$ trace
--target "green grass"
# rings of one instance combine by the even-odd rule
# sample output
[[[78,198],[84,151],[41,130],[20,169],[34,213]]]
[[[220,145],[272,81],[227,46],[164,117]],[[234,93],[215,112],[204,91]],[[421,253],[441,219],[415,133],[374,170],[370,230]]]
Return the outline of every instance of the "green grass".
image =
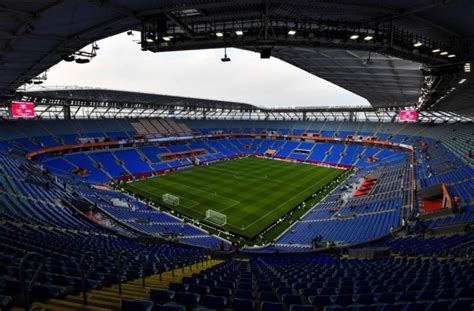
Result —
[[[125,186],[126,190],[150,199],[158,204],[177,211],[189,217],[202,221],[205,217],[206,210],[211,209],[227,215],[227,224],[224,229],[247,238],[253,238],[284,215],[341,174],[342,170],[310,165],[249,157],[236,160],[222,162],[202,167],[195,167],[188,170],[173,172],[166,175],[131,183]],[[180,197],[180,206],[166,206],[162,200],[162,196],[165,192]]]

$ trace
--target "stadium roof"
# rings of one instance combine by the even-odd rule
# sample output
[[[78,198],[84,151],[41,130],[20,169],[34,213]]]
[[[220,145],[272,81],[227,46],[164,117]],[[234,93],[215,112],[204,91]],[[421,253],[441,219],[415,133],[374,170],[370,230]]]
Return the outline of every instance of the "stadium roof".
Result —
[[[474,9],[474,2],[469,0],[316,0],[241,0],[237,1],[175,0],[150,1],[140,0],[100,0],[78,1],[58,0],[30,1],[2,0],[0,7],[0,95],[12,95],[18,87],[33,79],[68,55],[76,53],[94,41],[132,29],[139,30],[148,36],[150,24],[157,28],[152,31],[162,32],[158,41],[149,42],[142,37],[142,48],[146,50],[165,51],[233,46],[256,51],[271,50],[272,55],[345,88],[367,99],[375,107],[387,107],[415,105],[422,94],[423,108],[448,110],[470,115],[474,113],[473,105],[474,91],[471,72],[466,72],[464,65],[474,59],[474,20],[471,16]],[[228,30],[234,31],[236,26],[246,30],[243,36],[227,35]],[[352,32],[361,37],[353,41],[347,37]],[[297,30],[295,35],[288,35],[288,29]],[[223,38],[214,37],[217,31],[224,34]],[[82,56],[90,56],[90,52],[83,50]],[[363,40],[368,35],[374,36],[372,40]],[[444,51],[455,56],[440,55]],[[423,46],[413,46],[419,41]],[[466,83],[457,85],[464,78]],[[432,53],[435,48],[442,51]]]

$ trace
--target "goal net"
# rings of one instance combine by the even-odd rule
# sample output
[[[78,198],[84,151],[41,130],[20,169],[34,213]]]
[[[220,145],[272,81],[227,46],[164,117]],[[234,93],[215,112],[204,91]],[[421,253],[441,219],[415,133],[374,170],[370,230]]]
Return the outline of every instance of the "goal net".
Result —
[[[162,199],[164,203],[173,206],[178,206],[179,204],[179,197],[177,196],[172,195],[168,193],[162,195]]]
[[[223,226],[227,224],[227,216],[224,214],[218,212],[211,209],[208,209],[206,212],[206,216],[205,220],[211,223],[219,226]]]

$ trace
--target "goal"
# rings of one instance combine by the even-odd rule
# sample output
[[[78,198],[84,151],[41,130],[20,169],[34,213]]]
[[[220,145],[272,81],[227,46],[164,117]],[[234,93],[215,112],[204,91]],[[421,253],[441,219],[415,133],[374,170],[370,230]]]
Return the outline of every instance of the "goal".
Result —
[[[179,204],[179,197],[177,196],[172,195],[168,193],[162,195],[162,199],[165,204],[168,204],[174,206],[178,206]]]
[[[227,216],[224,214],[218,212],[211,209],[209,209],[206,211],[206,215],[205,220],[215,225],[219,226],[223,226],[227,224]]]

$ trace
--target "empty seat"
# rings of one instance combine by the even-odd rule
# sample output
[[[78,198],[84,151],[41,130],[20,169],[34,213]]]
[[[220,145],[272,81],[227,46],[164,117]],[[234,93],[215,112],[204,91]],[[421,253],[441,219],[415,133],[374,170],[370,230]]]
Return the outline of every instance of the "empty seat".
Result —
[[[232,292],[230,288],[218,287],[216,287],[212,289],[212,291],[213,295],[225,297],[230,297],[232,294]]]
[[[353,302],[359,304],[373,304],[374,302],[374,298],[373,294],[357,294],[353,295]]]
[[[271,292],[261,292],[259,295],[258,299],[261,301],[272,302],[277,302],[278,300],[276,294]]]
[[[416,301],[417,297],[417,292],[403,292],[399,294],[396,299],[399,301],[406,302],[412,302]]]
[[[207,295],[205,299],[206,299],[206,303],[204,304],[208,307],[213,308],[222,308],[226,307],[227,303],[227,299],[226,297],[210,295]]]
[[[395,302],[396,297],[395,293],[385,292],[386,293],[382,293],[374,294],[375,301],[378,303],[391,303]]]
[[[149,311],[153,310],[154,304],[152,301],[146,300],[122,300],[122,311]]]
[[[189,291],[193,293],[196,293],[202,295],[208,294],[210,291],[210,287],[205,285],[197,284],[191,284],[189,287]]]
[[[251,300],[235,298],[233,302],[233,309],[240,311],[254,310],[255,309],[255,305],[253,300]]]
[[[177,292],[176,295],[176,301],[185,305],[194,305],[200,302],[200,295],[195,293],[179,292]]]
[[[173,291],[157,289],[151,289],[150,292],[150,299],[154,301],[161,302],[172,300],[174,298],[175,294]]]
[[[283,294],[282,297],[282,302],[288,305],[295,304],[300,304],[302,303],[301,298],[299,295],[287,294]]]
[[[347,306],[353,303],[352,295],[331,295],[331,300],[333,304],[344,306]]]
[[[309,305],[300,305],[292,304],[294,305],[290,305],[289,310],[290,311],[314,311],[314,307]]]
[[[187,284],[171,282],[170,284],[169,282],[169,289],[176,292],[184,292],[188,291],[189,287],[189,285]]]
[[[270,302],[266,301],[261,304],[261,311],[283,311],[283,304],[274,302]]]
[[[155,305],[154,311],[186,311],[186,307],[182,305],[172,304],[165,304],[163,305]]]
[[[454,301],[453,300],[449,308],[449,310],[452,311],[472,311],[474,306],[474,299],[458,299]]]
[[[236,298],[247,299],[253,299],[253,292],[250,290],[237,290],[236,294]]]
[[[320,306],[327,306],[332,304],[331,297],[332,296],[326,295],[317,295],[313,296],[309,296],[308,298],[308,302],[309,300],[310,304]]]

